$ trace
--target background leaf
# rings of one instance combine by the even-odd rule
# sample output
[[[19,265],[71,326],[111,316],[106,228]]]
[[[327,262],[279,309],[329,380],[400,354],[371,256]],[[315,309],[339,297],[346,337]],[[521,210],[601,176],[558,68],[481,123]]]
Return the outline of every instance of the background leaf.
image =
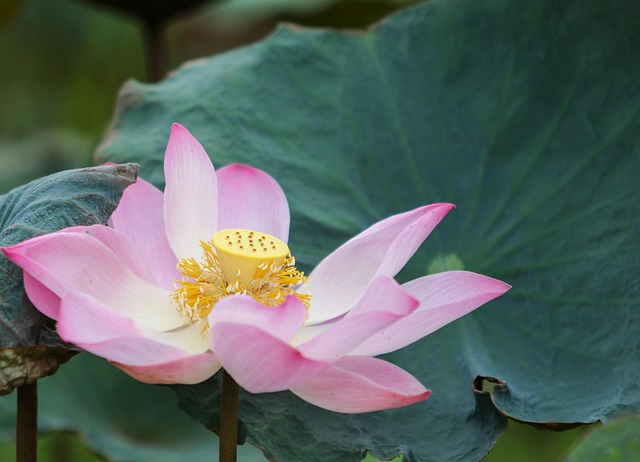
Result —
[[[588,434],[579,442],[566,459],[566,462],[616,462],[640,460],[640,418],[634,417],[617,420],[595,429]]]
[[[75,133],[46,130],[30,133],[29,138],[21,138],[7,142],[0,141],[0,164],[3,168],[0,172],[0,191],[5,192],[25,184],[34,179],[42,177],[58,171],[87,166],[78,160],[78,153],[91,153],[91,146],[87,139]]]
[[[639,177],[640,36],[635,32],[640,5],[630,0],[608,2],[496,0],[439,0],[398,14],[368,33],[358,34],[284,27],[263,43],[184,67],[159,85],[128,84],[122,91],[116,120],[97,158],[139,161],[144,177],[162,186],[162,158],[171,122],[182,122],[202,142],[218,167],[233,162],[248,162],[274,175],[286,191],[292,210],[291,249],[307,271],[336,246],[378,219],[430,202],[448,201],[458,204],[400,276],[403,281],[451,263],[510,282],[514,289],[490,305],[407,348],[389,355],[388,359],[412,372],[434,391],[428,402],[395,411],[351,416],[332,414],[315,408],[286,393],[241,397],[241,415],[249,440],[274,460],[358,460],[368,448],[375,457],[387,458],[403,452],[411,461],[480,460],[504,429],[504,419],[488,401],[502,413],[519,420],[558,429],[636,411],[640,408],[640,318],[638,289],[640,192]],[[182,407],[214,430],[216,426],[217,379],[194,387],[177,387]],[[482,391],[482,379],[476,381],[476,397],[471,390],[476,375],[500,383],[491,394]]]
[[[36,236],[76,225],[88,225],[106,222],[118,203],[124,189],[135,181],[138,168],[135,164],[105,166],[60,172],[34,181],[0,197],[0,247],[6,247]],[[22,270],[0,253],[0,394],[8,394],[16,387],[55,372],[59,364],[67,360],[73,354],[51,330],[52,322],[34,308],[24,293]]]

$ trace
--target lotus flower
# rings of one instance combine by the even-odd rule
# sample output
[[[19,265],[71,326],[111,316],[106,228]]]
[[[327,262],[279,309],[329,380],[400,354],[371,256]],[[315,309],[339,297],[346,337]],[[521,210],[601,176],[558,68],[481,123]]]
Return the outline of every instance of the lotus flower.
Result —
[[[454,207],[449,204],[429,205],[379,221],[327,256],[307,277],[297,269],[288,248],[289,210],[285,195],[275,180],[264,172],[245,165],[231,165],[216,171],[204,150],[185,128],[174,124],[165,154],[165,194],[141,179],[126,190],[108,226],[77,227],[42,236],[3,249],[7,257],[24,269],[25,288],[33,304],[44,314],[56,320],[59,337],[96,355],[102,356],[138,380],[151,383],[198,383],[213,375],[222,365],[245,390],[255,393],[289,390],[312,404],[337,412],[354,413],[399,407],[426,399],[430,392],[408,372],[374,356],[406,346],[505,292],[510,286],[494,279],[466,271],[453,271],[426,276],[400,286],[393,278],[442,218]]]

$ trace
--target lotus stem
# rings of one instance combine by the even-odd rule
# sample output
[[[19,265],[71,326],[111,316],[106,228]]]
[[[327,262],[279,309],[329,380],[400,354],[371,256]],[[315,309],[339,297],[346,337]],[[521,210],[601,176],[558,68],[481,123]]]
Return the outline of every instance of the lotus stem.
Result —
[[[165,24],[163,21],[155,20],[147,20],[142,23],[144,38],[144,50],[146,65],[146,77],[148,82],[157,82],[161,80],[169,70],[169,48]]]
[[[32,383],[23,385],[17,389],[17,414],[16,437],[16,462],[37,462],[37,415],[38,411],[37,380]]]
[[[220,439],[219,454],[219,462],[237,462],[238,425],[238,417],[239,397],[240,387],[231,376],[225,371],[223,371],[222,393],[220,415],[220,426],[219,435]]]

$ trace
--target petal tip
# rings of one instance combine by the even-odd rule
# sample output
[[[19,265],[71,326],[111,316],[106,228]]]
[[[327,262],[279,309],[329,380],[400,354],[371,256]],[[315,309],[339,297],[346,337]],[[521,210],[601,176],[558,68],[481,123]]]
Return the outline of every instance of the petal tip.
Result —
[[[169,150],[169,146],[177,144],[180,146],[182,143],[186,143],[182,147],[187,147],[202,149],[200,142],[195,138],[187,128],[182,125],[178,123],[174,123],[171,127],[170,135],[168,144],[167,149],[167,154],[173,150]]]
[[[28,245],[28,240],[23,241],[7,247],[0,248],[2,252],[6,257],[8,259],[14,263],[18,265],[18,260],[22,257],[24,252],[21,250]]]
[[[457,207],[455,204],[449,203],[437,203],[430,206],[439,211],[440,217],[443,217],[447,214],[452,210]]]
[[[511,289],[512,287],[510,284],[500,281],[501,282],[501,286],[498,290],[500,295],[504,294],[505,293]]]
[[[422,391],[417,390],[413,392],[404,393],[400,393],[395,396],[386,406],[379,410],[385,410],[399,408],[404,407],[424,401],[428,399],[431,394],[431,390],[427,389],[421,385]]]
[[[455,204],[442,202],[444,203],[435,203],[419,207],[412,212],[421,212],[422,214],[420,218],[422,220],[426,219],[431,220],[435,218],[436,223],[438,223],[452,210],[457,207]]]
[[[431,390],[427,389],[425,389],[425,391],[421,393],[408,397],[407,401],[405,405],[407,405],[416,403],[421,402],[429,398],[431,394]]]
[[[488,276],[482,275],[478,275],[482,278],[488,283],[490,284],[490,290],[487,290],[487,293],[495,293],[497,297],[509,291],[512,287],[511,285],[501,280]]]
[[[184,131],[188,131],[184,126],[179,123],[176,122],[172,124],[171,128],[171,132],[177,131],[175,132]]]
[[[273,177],[262,170],[258,168],[254,167],[250,165],[238,163],[234,163],[226,166],[219,170],[217,174],[230,174],[236,177],[244,174],[248,176],[253,175],[263,175],[263,178],[268,177],[270,181],[272,181],[277,184]]]

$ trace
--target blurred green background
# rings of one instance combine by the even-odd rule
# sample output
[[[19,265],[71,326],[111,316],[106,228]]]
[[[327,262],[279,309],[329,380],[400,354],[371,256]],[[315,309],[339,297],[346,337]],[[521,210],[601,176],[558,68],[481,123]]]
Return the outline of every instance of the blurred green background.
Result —
[[[147,80],[141,22],[132,16],[89,1],[73,0],[0,0],[0,53],[2,60],[0,84],[0,194],[28,181],[54,171],[91,164],[93,152],[111,119],[118,90],[127,79]],[[317,27],[364,28],[411,1],[323,0],[233,0],[222,2],[205,2],[199,7],[171,18],[166,27],[169,66],[173,68],[188,60],[217,53],[250,43],[270,33],[279,21],[285,20]],[[485,460],[489,462],[520,461],[560,461],[574,442],[586,429],[577,429],[560,433],[539,430],[512,422],[508,431]],[[41,462],[105,460],[93,454],[72,434],[43,435],[39,448]],[[5,440],[0,446],[0,460],[12,460],[15,456],[10,435],[2,435]]]
[[[529,426],[510,422],[508,430],[483,462],[558,462],[564,460],[570,450],[586,429],[582,428],[558,433],[554,432],[539,430]],[[91,452],[83,443],[81,439],[70,433],[55,433],[39,438],[38,454],[40,462],[99,462],[107,460]],[[15,460],[15,450],[13,441],[0,442],[0,460],[5,461]],[[379,460],[374,458],[368,458],[363,462],[373,462]],[[399,458],[393,462],[402,462]]]

